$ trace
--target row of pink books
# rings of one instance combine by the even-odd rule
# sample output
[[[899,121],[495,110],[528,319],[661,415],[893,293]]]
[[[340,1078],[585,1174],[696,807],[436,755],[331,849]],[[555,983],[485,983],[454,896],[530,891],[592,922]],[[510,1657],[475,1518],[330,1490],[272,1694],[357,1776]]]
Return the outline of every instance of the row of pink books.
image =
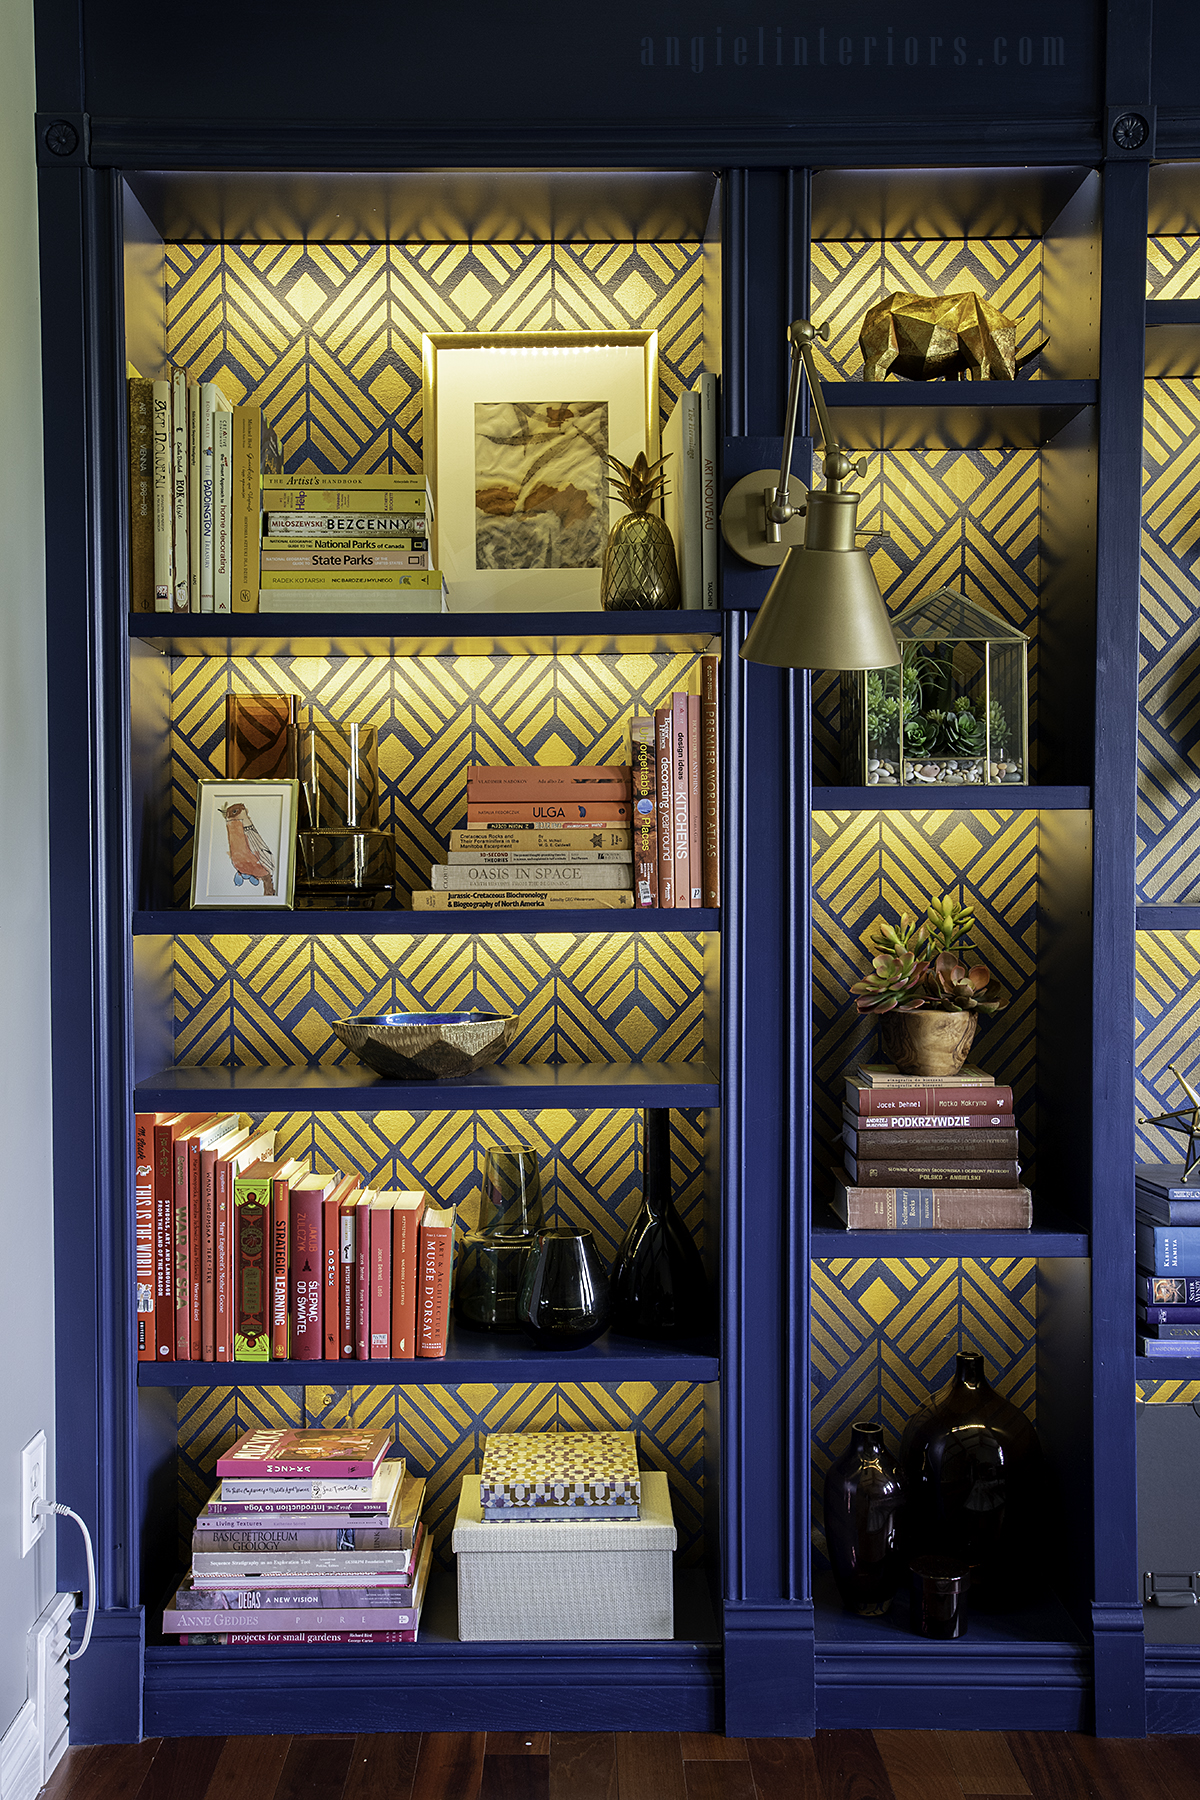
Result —
[[[197,1519],[192,1541],[192,1565],[163,1614],[163,1631],[185,1644],[258,1645],[318,1644],[391,1645],[415,1642],[432,1559],[432,1541],[419,1519],[426,1483],[408,1472],[402,1459],[385,1459],[391,1440],[387,1431],[297,1430],[247,1431],[215,1465],[220,1482]]]
[[[299,1159],[275,1161],[275,1130],[245,1125],[234,1114],[138,1114],[135,1119],[137,1356],[146,1361],[380,1360],[446,1356],[455,1237],[455,1213],[432,1205],[423,1191],[364,1188],[358,1175],[312,1173]]]

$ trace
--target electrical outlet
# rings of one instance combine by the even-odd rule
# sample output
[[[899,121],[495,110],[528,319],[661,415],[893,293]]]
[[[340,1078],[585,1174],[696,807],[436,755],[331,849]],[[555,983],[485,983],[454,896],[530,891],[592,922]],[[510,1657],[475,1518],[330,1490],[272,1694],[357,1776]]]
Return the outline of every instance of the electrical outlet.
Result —
[[[47,1498],[47,1442],[44,1430],[39,1432],[22,1450],[21,1489],[21,1505],[22,1557],[26,1555],[45,1532],[47,1516],[38,1509],[37,1503]]]

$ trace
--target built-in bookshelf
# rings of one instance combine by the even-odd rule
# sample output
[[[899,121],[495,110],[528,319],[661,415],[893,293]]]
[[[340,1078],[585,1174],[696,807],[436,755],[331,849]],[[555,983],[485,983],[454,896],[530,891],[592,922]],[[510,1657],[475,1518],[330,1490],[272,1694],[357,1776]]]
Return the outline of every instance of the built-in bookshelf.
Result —
[[[94,449],[70,503],[98,522],[99,552],[70,525],[51,579],[58,621],[92,648],[64,653],[54,816],[74,823],[55,897],[63,1151],[96,1176],[57,1195],[63,1353],[78,1428],[62,1449],[61,1475],[92,1495],[104,1544],[98,1650],[73,1673],[73,1716],[118,1734],[368,1728],[400,1711],[412,1729],[527,1725],[568,1729],[720,1729],[755,1737],[837,1727],[1090,1728],[1133,1735],[1152,1724],[1199,1722],[1200,1663],[1145,1661],[1135,1556],[1135,1395],[1153,1376],[1134,1356],[1130,1281],[1134,938],[1156,984],[1155,942],[1192,932],[1190,886],[1132,886],[1138,510],[1125,455],[1143,408],[1141,285],[1128,279],[1146,233],[1145,168],[1039,151],[997,168],[991,138],[910,169],[858,166],[610,176],[599,216],[587,178],[540,170],[560,210],[532,207],[527,171],[475,177],[473,218],[522,220],[533,236],[414,229],[429,176],[378,175],[373,223],[356,182],[324,167],[317,134],[302,177],[258,177],[231,136],[214,163],[225,173],[87,175],[113,243],[125,232],[125,342],[105,333],[121,287],[94,236],[59,221],[57,308],[103,378],[96,425],[83,429],[77,364],[64,351],[47,399]],[[729,470],[756,444],[779,450],[784,327],[806,290],[812,316],[833,326],[822,369],[835,423],[869,464],[859,522],[886,530],[874,566],[892,606],[933,585],[967,584],[1031,636],[1031,784],[936,797],[842,785],[836,677],[777,675],[738,657],[764,579],[726,562],[721,614],[204,619],[127,616],[121,567],[122,371],[168,353],[279,409],[300,448],[344,426],[339,455],[420,461],[412,331],[657,319],[664,348],[664,406],[701,367],[721,371]],[[503,1131],[532,1132],[555,1169],[557,1204],[612,1243],[638,1196],[637,1109],[671,1105],[679,1192],[721,1301],[715,1340],[669,1348],[613,1338],[554,1358],[458,1332],[438,1364],[248,1366],[134,1365],[129,1314],[130,1120],[136,1106],[234,1102],[325,1164],[404,1171],[453,1197]],[[572,753],[612,745],[636,693],[663,691],[710,652],[721,654],[724,884],[720,911],[555,915],[197,914],[185,904],[189,784],[212,763],[225,691],[269,679],[333,710],[342,676],[389,709],[396,743],[420,718],[421,683],[451,679],[463,713],[518,667],[577,695]],[[160,1641],[153,1620],[222,1438],[258,1418],[321,1423],[338,1410],[388,1422],[417,1468],[430,1472],[441,1575],[413,1655],[226,1652]],[[875,908],[962,883],[973,895],[1012,1004],[980,1037],[980,1060],[1013,1085],[1037,1168],[1030,1233],[846,1233],[823,1210],[835,1082],[866,1041],[844,991]],[[1053,1568],[1037,1611],[979,1620],[963,1643],[938,1647],[836,1609],[824,1565],[819,1483],[860,1409],[879,1410],[890,1436],[941,1381],[961,1339],[983,1349],[993,1379],[1036,1423],[1052,1474],[1045,1509]],[[668,1470],[681,1533],[676,1641],[632,1647],[490,1646],[457,1643],[447,1534],[456,1481],[489,1429],[587,1420],[638,1430],[644,1458]],[[351,963],[372,992],[397,979],[473,995],[505,983],[541,1030],[483,1077],[461,1084],[385,1084],[345,1059],[328,1026],[352,988]],[[862,384],[853,348],[862,309],[888,286],[974,284],[1050,345],[1013,384]],[[1187,384],[1187,295],[1152,302],[1146,374]],[[337,342],[335,291],[405,295],[394,318],[363,303],[355,342]],[[415,859],[438,840],[399,774],[388,796]],[[518,708],[506,742],[536,761],[534,712]],[[257,347],[239,339],[245,295],[264,322]],[[567,195],[589,234],[555,236]]]

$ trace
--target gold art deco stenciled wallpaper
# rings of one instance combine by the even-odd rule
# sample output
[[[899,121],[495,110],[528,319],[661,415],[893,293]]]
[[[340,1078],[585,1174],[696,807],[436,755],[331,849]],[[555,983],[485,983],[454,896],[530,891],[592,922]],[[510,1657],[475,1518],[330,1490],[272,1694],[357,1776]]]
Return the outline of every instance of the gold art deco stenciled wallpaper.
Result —
[[[1200,899],[1196,865],[1200,851],[1195,800],[1198,784],[1200,668],[1200,596],[1193,570],[1200,537],[1195,504],[1197,463],[1200,458],[1200,383],[1190,379],[1153,379],[1146,382],[1144,433],[1137,898],[1148,904]],[[1140,932],[1137,937],[1136,994],[1137,1113],[1139,1118],[1176,1107],[1184,1097],[1168,1065],[1176,1061],[1193,1081],[1200,1069],[1196,1046],[1200,1031],[1200,932]],[[1200,298],[1200,238],[1152,238],[1148,244],[1147,294],[1157,300]],[[1200,1382],[1165,1379],[1138,1382],[1138,1398],[1158,1404],[1192,1404],[1200,1399]],[[1138,1159],[1176,1161],[1182,1144],[1158,1127],[1138,1125]]]
[[[255,399],[280,434],[286,470],[396,470],[421,468],[421,333],[655,329],[659,332],[660,412],[664,419],[703,366],[703,248],[698,244],[500,245],[269,245],[167,245],[167,354],[199,379],[217,379],[232,402]]]
[[[171,669],[172,777],[170,833],[175,904],[188,904],[196,779],[225,774],[224,737],[227,693],[297,693],[314,722],[334,724],[355,721],[377,730],[380,783],[380,826],[395,834],[398,882],[405,900],[413,887],[428,886],[430,864],[443,859],[451,829],[466,824],[466,770],[471,763],[627,763],[629,718],[637,711],[653,710],[674,690],[699,691],[699,654],[692,652],[564,656],[524,655],[404,658],[326,657],[180,658]]]
[[[524,1111],[491,1109],[474,1113],[400,1111],[254,1114],[256,1122],[277,1128],[277,1157],[298,1157],[317,1170],[359,1174],[364,1184],[383,1190],[420,1187],[441,1207],[455,1207],[466,1227],[477,1223],[484,1156],[494,1146],[524,1144],[539,1153],[546,1223],[579,1225],[590,1229],[602,1258],[611,1263],[640,1205],[643,1181],[640,1112],[629,1109],[544,1108]],[[702,1251],[713,1252],[705,1217],[706,1163],[714,1148],[705,1140],[709,1119],[703,1110],[671,1110],[671,1186],[679,1212]]]
[[[429,1484],[422,1517],[433,1532],[439,1565],[452,1568],[449,1538],[462,1475],[479,1471],[485,1437],[491,1432],[574,1430],[636,1431],[640,1466],[668,1473],[681,1560],[689,1564],[704,1560],[705,1506],[704,1388],[693,1384],[611,1383],[557,1383],[529,1384],[429,1384],[341,1389],[267,1386],[252,1388],[193,1388],[179,1392],[177,1404],[179,1556],[186,1567],[195,1516],[214,1488],[216,1459],[243,1431],[260,1426],[344,1424],[390,1430],[396,1450]]]
[[[989,450],[916,450],[869,454],[859,511],[860,526],[889,531],[891,540],[872,546],[872,568],[892,611],[921,594],[945,585],[964,592],[1031,637],[1029,661],[1031,764],[1036,774],[1038,592],[1040,583],[1040,467],[1036,449],[1008,448]],[[819,242],[812,245],[811,304],[813,321],[830,325],[830,341],[815,345],[819,370],[831,380],[863,380],[857,333],[866,309],[892,291],[938,294],[970,289],[1022,322],[1018,351],[1042,336],[1042,246],[1039,240],[979,240]],[[840,780],[838,676],[818,673],[814,678],[814,781],[835,784]]]
[[[1137,898],[1146,905],[1200,899],[1200,814],[1196,806],[1200,734],[1200,592],[1194,567],[1200,536],[1195,497],[1200,461],[1200,381],[1152,378],[1145,383],[1143,454],[1143,503],[1139,704]]]
[[[280,433],[287,470],[401,470],[421,467],[421,332],[658,329],[662,418],[703,367],[702,250],[695,245],[270,246],[167,247],[167,352],[198,379],[217,379],[230,400],[256,399]],[[364,1004],[519,1005],[524,1025],[512,1058],[553,1063],[655,1054],[691,1061],[702,1055],[702,945],[698,934],[614,936],[551,931],[508,937],[389,939],[378,915],[333,947],[319,940],[188,938],[175,947],[177,1060],[251,1064],[339,1060],[328,1020]],[[173,670],[175,898],[184,903],[196,776],[222,773],[226,692],[298,692],[321,721],[359,720],[379,728],[383,824],[395,832],[403,883],[422,886],[464,813],[466,765],[473,761],[624,761],[628,715],[695,681],[694,656],[540,657],[407,661],[182,659]],[[549,1110],[537,1113],[272,1115],[286,1150],[382,1180],[420,1182],[445,1203],[473,1200],[487,1144],[520,1138],[543,1153],[547,1199],[558,1218],[590,1225],[603,1254],[611,1258],[640,1197],[637,1118],[632,1112]],[[385,1423],[432,1489],[427,1509],[443,1564],[461,1474],[479,1467],[483,1437],[492,1429],[636,1429],[643,1465],[669,1471],[683,1559],[700,1559],[704,1532],[704,1392],[695,1386],[561,1384],[354,1388],[349,1405],[355,1424]],[[321,1423],[320,1402],[302,1388],[192,1389],[179,1397],[181,1555],[221,1445],[256,1422]],[[688,1225],[703,1244],[704,1114],[674,1113],[675,1190]]]
[[[337,937],[181,936],[174,941],[175,1061],[186,1066],[253,1067],[356,1064],[355,1056],[334,1036],[333,1021],[355,1012],[474,1009],[520,1013],[518,1036],[499,1059],[502,1063],[573,1063],[635,1060],[648,1055],[658,1060],[688,1062],[704,1060],[704,933],[543,931],[510,935],[389,935],[383,914],[362,914],[380,926]]]
[[[958,1348],[981,1352],[990,1383],[1036,1422],[1037,1263],[1032,1259],[864,1259],[834,1258],[812,1264],[811,1398],[814,1547],[824,1556],[823,1483],[830,1464],[848,1448],[851,1422],[859,1417],[881,1420],[888,1450],[896,1456],[905,1425],[915,1412],[952,1377]]]
[[[868,965],[862,939],[880,915],[895,921],[903,910],[923,913],[926,896],[949,892],[974,902],[979,953],[1011,996],[1011,1005],[982,1026],[972,1057],[1013,1090],[1026,1177],[1036,1193],[1036,1009],[1038,814],[982,809],[969,812],[813,813],[814,1188],[819,1202],[829,1195],[829,1167],[840,1162],[841,1109],[846,1069],[876,1050],[875,1029],[856,1011],[847,987]],[[958,1347],[979,1349],[992,1384],[1034,1418],[1036,1393],[1037,1267],[1032,1258],[967,1261],[864,1258],[823,1260],[812,1265],[812,1410],[814,1543],[824,1555],[821,1500],[825,1472],[848,1445],[850,1424],[855,1417],[879,1417],[893,1454],[908,1417],[951,1376]]]
[[[848,987],[870,967],[863,940],[878,917],[896,923],[904,910],[923,917],[928,898],[947,893],[969,900],[975,908],[977,951],[1010,997],[1010,1005],[982,1024],[971,1056],[1001,1083],[1011,1085],[1022,1138],[1022,1163],[1032,1185],[1036,1185],[1036,1082],[1038,813],[979,809],[971,811],[845,813],[817,812],[813,814],[813,980],[815,1187],[819,1198],[829,1196],[829,1165],[841,1162],[840,1137],[845,1073],[856,1061],[874,1056],[878,1039],[868,1017],[858,1014]]]

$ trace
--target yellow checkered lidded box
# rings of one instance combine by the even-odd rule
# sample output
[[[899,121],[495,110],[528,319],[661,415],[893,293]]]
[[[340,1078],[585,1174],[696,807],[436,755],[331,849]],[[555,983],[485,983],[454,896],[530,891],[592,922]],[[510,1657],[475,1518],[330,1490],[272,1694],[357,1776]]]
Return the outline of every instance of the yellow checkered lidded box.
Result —
[[[579,1518],[638,1519],[642,1489],[637,1460],[636,1434],[629,1432],[533,1432],[496,1434],[487,1438],[480,1477],[479,1498],[483,1518],[490,1522],[560,1516]]]

